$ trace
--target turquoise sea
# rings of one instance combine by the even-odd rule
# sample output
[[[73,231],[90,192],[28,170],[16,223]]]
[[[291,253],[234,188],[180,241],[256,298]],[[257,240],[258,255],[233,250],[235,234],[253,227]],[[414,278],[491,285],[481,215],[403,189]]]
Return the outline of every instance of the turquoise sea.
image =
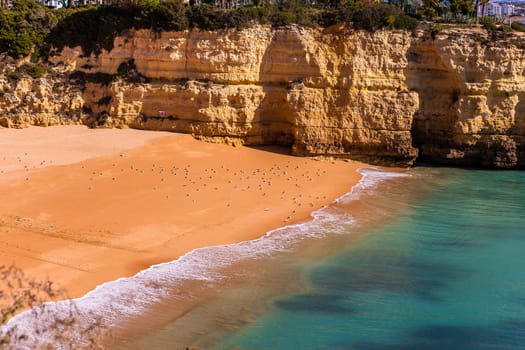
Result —
[[[278,249],[235,263],[228,278],[220,283],[205,282],[214,293],[191,308],[184,316],[171,319],[165,315],[162,323],[140,334],[121,339],[117,348],[158,349],[198,348],[203,349],[347,349],[360,350],[525,349],[525,173],[518,171],[493,171],[419,167],[404,175],[387,174],[367,170],[362,185],[330,207],[319,211],[314,222],[296,226],[277,236],[282,241],[293,232],[300,231],[304,237]],[[168,313],[169,307],[156,311]]]

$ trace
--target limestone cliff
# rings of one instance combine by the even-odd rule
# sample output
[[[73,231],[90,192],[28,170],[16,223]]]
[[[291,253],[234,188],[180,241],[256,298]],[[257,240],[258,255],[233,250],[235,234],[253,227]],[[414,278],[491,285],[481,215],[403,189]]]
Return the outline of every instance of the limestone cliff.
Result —
[[[383,31],[372,34],[364,32],[350,32],[342,27],[324,30],[293,27],[275,30],[267,26],[255,26],[248,30],[215,32],[198,31],[155,34],[145,29],[117,39],[113,50],[97,56],[83,57],[79,48],[68,49],[53,60],[87,73],[96,72],[116,75],[123,62],[133,62],[139,74],[150,79],[151,83],[131,84],[121,81],[104,88],[88,86],[88,104],[94,112],[105,113],[112,125],[125,124],[133,127],[188,132],[200,138],[246,144],[263,144],[274,143],[291,146],[297,155],[334,155],[376,161],[407,164],[415,159],[417,151],[412,145],[411,129],[413,116],[418,108],[418,96],[406,88],[404,72],[407,65],[406,52],[412,43],[409,33]],[[111,102],[102,110],[92,103],[111,95]],[[168,118],[158,118],[159,111],[165,111]]]
[[[497,39],[480,32],[453,30],[441,32],[433,37],[422,31],[416,35],[400,31],[378,31],[374,33],[351,31],[343,27],[324,29],[307,29],[296,27],[273,29],[267,26],[255,26],[249,29],[213,32],[199,31],[156,33],[145,30],[135,31],[116,39],[113,51],[94,56],[84,57],[80,48],[67,48],[50,60],[57,66],[86,73],[75,80],[80,95],[74,94],[74,108],[61,104],[62,113],[71,109],[89,111],[99,124],[190,133],[202,139],[239,144],[279,144],[293,147],[294,153],[300,155],[331,155],[392,164],[411,164],[419,153],[424,159],[452,164],[496,167],[525,167],[525,88],[523,76],[525,65],[525,38],[516,34]],[[1,119],[9,105],[5,94],[0,99]],[[101,81],[93,79],[102,73],[111,80]],[[158,116],[162,110],[166,117]]]
[[[16,73],[16,66],[12,63],[7,63],[5,59],[0,65],[0,126],[7,127],[21,127],[29,125],[49,126],[47,125],[83,123],[86,118],[82,111],[84,101],[81,90],[67,81],[67,74],[61,74],[56,71],[54,76],[50,75],[35,79]]]
[[[521,33],[493,35],[483,32],[452,30],[436,35],[435,40],[422,34],[416,39],[408,53],[407,86],[419,93],[420,107],[414,117],[413,135],[414,143],[419,148],[423,158],[448,164],[508,168],[525,166],[525,37]]]

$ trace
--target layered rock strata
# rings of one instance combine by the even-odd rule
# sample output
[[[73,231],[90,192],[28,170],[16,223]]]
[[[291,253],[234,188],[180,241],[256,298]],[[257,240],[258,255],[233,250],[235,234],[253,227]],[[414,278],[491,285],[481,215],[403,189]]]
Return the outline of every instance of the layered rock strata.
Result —
[[[12,64],[3,63],[0,67],[0,126],[7,127],[23,127],[29,125],[44,126],[62,124],[83,124],[88,116],[83,111],[84,101],[83,94],[79,87],[69,83],[66,75],[57,74],[35,79],[24,77],[15,73],[16,67]]]
[[[513,34],[496,36],[481,32],[455,30],[439,34],[433,39],[421,33],[408,51],[407,82],[409,88],[418,92],[420,103],[420,107],[414,116],[413,135],[414,145],[418,146],[421,158],[446,164],[506,168],[525,167],[525,37],[520,34]]]
[[[131,32],[115,40],[114,50],[85,58],[80,48],[68,48],[50,59],[59,67],[87,74],[91,79],[77,79],[79,94],[73,107],[61,105],[62,113],[81,108],[97,118],[98,124],[190,133],[205,140],[251,145],[276,144],[291,146],[297,155],[329,155],[392,164],[410,165],[419,154],[422,159],[449,164],[508,168],[525,167],[525,38],[517,34],[496,38],[486,33],[464,30],[449,30],[432,36],[427,32],[379,31],[372,33],[349,30],[342,26],[322,30],[293,27],[275,29],[265,26],[256,26],[244,30],[167,32],[159,34],[144,30]],[[9,107],[4,95],[0,100],[1,114]],[[96,76],[102,73],[112,81],[97,82]]]
[[[104,89],[92,87],[93,96],[88,103],[93,111],[100,113],[105,112],[112,124],[122,123],[134,127],[192,133],[199,138],[252,145],[263,144],[278,144],[292,146],[295,153],[302,155],[330,155],[401,164],[411,163],[417,155],[411,136],[412,117],[418,108],[418,95],[406,88],[404,73],[407,63],[406,53],[412,42],[408,33],[383,31],[378,33],[350,32],[343,28],[332,28],[326,31],[293,27],[277,30],[264,26],[255,26],[248,30],[215,32],[197,31],[163,33],[159,36],[143,30],[115,40],[115,49],[97,56],[83,57],[79,48],[64,50],[55,60],[87,73],[99,72],[116,75],[123,62],[133,62],[137,72],[152,82],[139,84],[115,83]],[[112,99],[103,111],[92,103],[103,99],[102,92]],[[166,118],[158,118],[159,111],[166,114]]]

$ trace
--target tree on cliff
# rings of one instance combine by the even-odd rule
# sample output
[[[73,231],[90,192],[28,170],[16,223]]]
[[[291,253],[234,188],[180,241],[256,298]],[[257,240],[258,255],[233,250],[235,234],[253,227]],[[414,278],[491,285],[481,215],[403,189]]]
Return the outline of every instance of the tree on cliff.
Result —
[[[65,47],[81,46],[84,55],[99,54],[103,50],[112,51],[115,38],[131,29],[150,29],[156,32],[169,31],[180,31],[195,28],[203,30],[216,30],[232,28],[243,29],[255,23],[270,24],[275,27],[282,27],[294,24],[302,26],[317,26],[326,27],[339,23],[344,23],[357,29],[375,30],[382,28],[391,28],[413,30],[417,25],[417,20],[405,14],[392,4],[375,3],[370,0],[323,0],[319,3],[312,0],[284,0],[276,2],[271,1],[267,6],[234,6],[234,0],[227,0],[223,2],[226,8],[222,9],[209,5],[186,6],[181,0],[131,0],[110,5],[76,8],[65,8],[54,11],[48,9],[33,0],[14,0],[14,8],[10,10],[0,9],[0,52],[15,58],[25,57],[33,53],[33,63],[37,60],[42,52],[42,58],[59,52]],[[63,0],[68,6],[72,0]],[[264,5],[266,0],[258,0]],[[369,15],[374,18],[362,18]]]
[[[479,0],[481,5],[481,17],[482,17],[486,16],[485,9],[486,9],[486,5],[488,4],[490,0]]]
[[[43,5],[31,0],[14,0],[12,10],[0,9],[0,52],[5,52],[10,56],[16,58],[27,56],[30,54],[35,46],[41,46],[50,30],[56,23],[57,19],[52,12],[47,10]]]
[[[437,15],[439,11],[439,6],[441,2],[440,0],[423,0],[423,13],[425,17],[429,20],[433,20]]]
[[[465,15],[471,14],[474,10],[474,5],[472,1],[470,0],[449,0],[450,2],[450,11],[454,13],[459,13]]]

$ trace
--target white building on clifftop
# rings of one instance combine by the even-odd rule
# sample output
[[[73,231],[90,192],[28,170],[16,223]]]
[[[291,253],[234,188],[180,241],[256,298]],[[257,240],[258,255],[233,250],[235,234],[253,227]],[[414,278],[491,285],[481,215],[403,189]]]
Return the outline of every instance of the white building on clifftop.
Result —
[[[511,4],[506,3],[502,3],[504,4],[501,4],[502,10],[502,15],[507,16],[509,17],[514,15],[515,13],[515,6]]]
[[[514,15],[515,10],[515,6],[511,4],[507,3],[495,2],[491,1],[483,7],[480,3],[478,6],[477,13],[478,17],[491,16],[501,16],[508,17]]]
[[[0,0],[0,7],[6,8],[7,9],[11,9],[13,5],[12,2],[12,0]]]

